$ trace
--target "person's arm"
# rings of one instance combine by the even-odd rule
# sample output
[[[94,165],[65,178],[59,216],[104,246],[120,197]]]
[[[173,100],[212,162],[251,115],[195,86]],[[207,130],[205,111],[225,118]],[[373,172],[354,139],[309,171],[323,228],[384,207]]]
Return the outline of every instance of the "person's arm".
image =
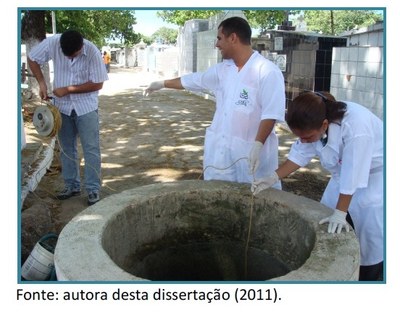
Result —
[[[266,177],[259,179],[256,180],[252,183],[251,190],[253,193],[255,195],[262,191],[271,187],[277,182],[295,171],[300,168],[300,166],[293,162],[289,160],[287,160],[283,163],[282,163],[276,171]]]
[[[270,134],[273,129],[275,124],[275,120],[269,119],[263,119],[265,120],[261,120],[253,146],[249,154],[249,167],[250,173],[255,174],[255,173],[259,166],[260,162],[260,156],[261,150],[266,140]]]
[[[185,89],[182,85],[180,77],[176,78],[167,80],[157,81],[152,82],[143,92],[143,96],[147,97],[148,96],[155,91],[165,88],[178,89]]]
[[[300,168],[300,166],[290,160],[287,160],[281,164],[276,171],[275,171],[279,178],[280,179],[282,179],[286,177],[292,173],[296,171]]]
[[[276,120],[268,119],[263,119],[265,120],[261,120],[255,140],[261,142],[263,145],[270,134],[274,127]]]
[[[250,173],[255,174],[260,164],[260,155],[265,142],[272,132],[275,125],[276,121],[284,121],[285,105],[285,92],[284,79],[282,73],[278,69],[275,71],[269,71],[264,73],[259,79],[259,87],[257,93],[257,98],[261,102],[257,102],[257,106],[261,106],[261,115],[262,119],[259,124],[256,136],[252,147],[249,154],[249,167]]]
[[[184,89],[184,87],[182,85],[180,77],[176,78],[167,80],[164,80],[164,86],[165,88],[178,89]]]
[[[46,99],[48,98],[47,89],[47,84],[40,66],[38,63],[32,60],[28,57],[27,59],[29,67],[32,73],[36,79],[39,85],[39,95],[42,99]]]
[[[347,213],[352,199],[352,195],[340,194],[338,200],[336,207],[336,209],[340,210]]]
[[[58,88],[53,90],[54,95],[58,97],[62,97],[67,95],[70,94],[85,93],[92,92],[100,90],[103,86],[103,82],[97,83],[95,83],[90,81],[79,85],[74,85],[63,87]]]

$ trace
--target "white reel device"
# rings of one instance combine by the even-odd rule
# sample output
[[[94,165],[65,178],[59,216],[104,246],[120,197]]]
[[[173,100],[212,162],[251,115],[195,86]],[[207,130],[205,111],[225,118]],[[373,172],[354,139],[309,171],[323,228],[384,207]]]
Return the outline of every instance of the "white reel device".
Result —
[[[39,135],[43,136],[47,136],[51,135],[54,129],[54,123],[55,121],[53,113],[50,109],[49,106],[41,105],[43,106],[38,106],[35,110],[33,116],[33,124],[35,128]]]

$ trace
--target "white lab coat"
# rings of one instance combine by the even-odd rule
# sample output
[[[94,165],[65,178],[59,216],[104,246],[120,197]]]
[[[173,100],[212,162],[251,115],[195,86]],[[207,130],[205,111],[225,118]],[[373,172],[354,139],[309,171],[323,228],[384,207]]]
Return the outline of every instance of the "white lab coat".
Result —
[[[364,107],[358,104],[346,101],[347,110],[340,124],[330,123],[328,130],[328,142],[324,147],[320,141],[312,143],[302,143],[298,140],[292,146],[288,159],[301,166],[305,166],[315,155],[319,156],[321,165],[330,172],[332,176],[320,202],[335,209],[340,193],[353,195],[348,212],[352,218],[361,249],[361,265],[367,266],[376,264],[383,261],[383,204],[384,200],[383,185],[383,147],[384,143],[383,132],[383,122]]]
[[[249,171],[248,157],[256,136],[261,120],[266,119],[284,120],[285,102],[285,89],[283,75],[277,66],[262,56],[258,52],[254,52],[240,72],[232,60],[226,60],[209,68],[206,72],[189,74],[181,77],[181,83],[185,89],[195,91],[209,90],[214,93],[216,100],[216,110],[211,124],[206,131],[204,149],[204,180],[214,179],[250,183],[254,180]],[[278,141],[275,131],[272,131],[261,150],[260,165],[256,173],[257,178],[264,176],[273,172],[278,167]],[[280,181],[275,187],[280,189]]]

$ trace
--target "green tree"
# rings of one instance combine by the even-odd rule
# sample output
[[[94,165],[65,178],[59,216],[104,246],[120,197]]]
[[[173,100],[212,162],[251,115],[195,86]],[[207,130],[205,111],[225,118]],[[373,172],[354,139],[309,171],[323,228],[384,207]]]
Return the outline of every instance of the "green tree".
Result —
[[[165,27],[163,27],[159,29],[151,36],[152,42],[156,41],[157,42],[161,42],[164,44],[175,44],[177,40],[178,32],[178,30],[173,29]]]
[[[309,30],[325,34],[333,35],[337,35],[345,31],[374,24],[383,19],[382,13],[375,10],[305,10],[304,17]],[[258,29],[262,32],[269,29],[275,29],[277,25],[281,25],[286,20],[288,20],[289,15],[295,15],[300,13],[300,10],[243,10],[244,13],[252,28]],[[207,19],[212,16],[224,12],[223,10],[165,10],[157,12],[157,15],[167,22],[182,26],[187,21],[191,19]]]
[[[133,10],[54,10],[55,14],[56,26],[57,33],[61,33],[68,29],[74,29],[80,31],[86,39],[91,41],[100,47],[106,44],[106,39],[119,39],[123,44],[127,46],[140,42],[141,36],[133,31],[133,27],[136,23],[136,19]],[[22,35],[23,40],[30,33],[34,33],[36,29],[41,29],[43,23],[47,33],[52,33],[52,11],[34,10],[26,10],[21,12],[22,28]]]
[[[300,12],[299,10],[243,10],[244,13],[250,24],[253,28],[258,29],[262,32],[271,29],[275,29],[276,26],[281,24],[288,19],[290,14],[296,14]]]
[[[344,32],[361,27],[368,26],[382,20],[383,16],[379,12],[371,10],[306,10],[304,16],[308,29],[315,32],[332,35],[339,35]]]
[[[86,39],[91,41],[100,47],[106,44],[106,39],[108,38],[113,40],[118,39],[127,46],[138,43],[142,39],[140,35],[134,32],[133,27],[136,23],[136,19],[133,10],[56,10],[56,16],[57,32],[60,33],[68,29],[75,29],[80,31]],[[48,30],[50,31],[51,24],[47,23]]]
[[[164,20],[163,21],[181,26],[183,26],[186,21],[194,19],[207,19],[210,17],[223,12],[223,10],[163,10],[161,11],[157,11],[157,16]]]
[[[243,10],[244,14],[252,28],[260,29],[260,31],[264,31],[268,29],[274,29],[276,25],[280,25],[284,21],[287,19],[289,14],[294,14],[299,12],[299,10]],[[183,26],[186,21],[193,19],[207,19],[210,17],[224,12],[224,10],[165,10],[161,11],[157,11],[157,15],[165,21],[176,25]]]

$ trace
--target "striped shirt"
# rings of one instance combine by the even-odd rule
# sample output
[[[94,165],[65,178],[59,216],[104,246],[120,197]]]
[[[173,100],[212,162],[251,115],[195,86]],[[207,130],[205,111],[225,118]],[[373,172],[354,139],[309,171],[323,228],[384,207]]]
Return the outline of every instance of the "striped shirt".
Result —
[[[84,40],[82,52],[76,57],[72,59],[67,58],[62,52],[60,44],[60,39],[61,35],[57,34],[47,38],[34,47],[29,54],[29,58],[41,65],[51,60],[53,61],[54,71],[54,76],[53,89],[74,85],[79,85],[89,82],[100,83],[109,79],[103,63],[101,52],[93,43],[85,39]],[[80,116],[98,109],[98,91],[93,92],[69,94],[63,97],[55,97],[55,104],[62,114],[70,115],[73,109]]]

